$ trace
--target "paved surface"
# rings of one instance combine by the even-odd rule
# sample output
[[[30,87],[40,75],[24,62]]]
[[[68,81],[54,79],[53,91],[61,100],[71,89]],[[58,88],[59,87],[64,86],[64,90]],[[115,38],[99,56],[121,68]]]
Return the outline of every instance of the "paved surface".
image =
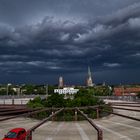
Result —
[[[43,125],[34,132],[33,133],[33,140],[96,140],[97,136],[96,132],[93,128],[87,121],[73,122],[53,122],[49,121]],[[104,140],[140,140],[140,122],[131,120],[130,119],[126,119],[118,116],[110,115],[109,117],[103,118],[99,120],[94,120],[94,121],[98,126],[102,128],[104,134]],[[27,129],[28,129],[40,121],[36,120],[35,120],[27,118],[15,118],[17,119],[7,120],[9,121],[0,122],[0,138],[1,138],[11,129],[15,127],[23,127]],[[115,111],[119,113],[126,114],[135,117],[140,118],[140,112],[136,112],[121,110],[116,109]],[[134,108],[138,109],[140,108],[136,107]]]

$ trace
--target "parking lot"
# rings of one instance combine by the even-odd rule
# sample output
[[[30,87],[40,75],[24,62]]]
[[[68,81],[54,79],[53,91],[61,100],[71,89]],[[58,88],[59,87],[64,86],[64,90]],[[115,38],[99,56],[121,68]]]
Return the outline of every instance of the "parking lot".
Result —
[[[33,132],[33,140],[96,140],[97,136],[96,132],[92,126],[86,121],[70,122],[54,122],[51,121],[47,122],[43,125]],[[97,120],[92,120],[103,130],[103,134],[104,140],[139,140],[140,136],[140,122],[124,118],[114,115],[110,115],[110,116]],[[18,118],[14,119],[1,122],[0,123],[0,138],[1,138],[11,129],[17,127],[22,127],[28,129],[39,122],[39,120],[32,119],[28,118]],[[122,110],[115,109],[115,112],[127,115],[138,118],[140,118],[140,112],[138,112]],[[135,107],[135,109],[140,109],[137,107]]]

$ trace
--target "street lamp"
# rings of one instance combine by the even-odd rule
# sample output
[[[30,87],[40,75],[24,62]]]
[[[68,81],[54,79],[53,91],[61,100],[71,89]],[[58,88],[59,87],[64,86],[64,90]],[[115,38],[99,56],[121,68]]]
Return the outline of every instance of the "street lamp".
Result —
[[[13,85],[9,83],[7,85],[7,95],[8,97],[9,90],[9,86]]]
[[[48,84],[44,87],[46,87],[46,96],[48,96]]]
[[[112,87],[110,86],[108,86],[109,90],[109,95],[111,96]]]

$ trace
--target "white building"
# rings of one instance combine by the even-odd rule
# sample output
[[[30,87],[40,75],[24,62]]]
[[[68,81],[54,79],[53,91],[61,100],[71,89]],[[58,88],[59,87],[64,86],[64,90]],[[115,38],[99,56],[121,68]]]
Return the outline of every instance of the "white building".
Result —
[[[72,87],[66,87],[62,89],[54,89],[54,93],[65,94],[76,94],[79,90],[80,89],[75,89]]]

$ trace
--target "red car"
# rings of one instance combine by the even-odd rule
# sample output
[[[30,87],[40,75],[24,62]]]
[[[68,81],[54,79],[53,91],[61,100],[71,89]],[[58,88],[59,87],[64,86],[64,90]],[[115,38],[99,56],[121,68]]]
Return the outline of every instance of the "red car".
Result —
[[[6,136],[1,140],[26,140],[26,136],[27,134],[26,130],[23,128],[15,128],[13,129],[6,134],[8,135],[4,135]]]

